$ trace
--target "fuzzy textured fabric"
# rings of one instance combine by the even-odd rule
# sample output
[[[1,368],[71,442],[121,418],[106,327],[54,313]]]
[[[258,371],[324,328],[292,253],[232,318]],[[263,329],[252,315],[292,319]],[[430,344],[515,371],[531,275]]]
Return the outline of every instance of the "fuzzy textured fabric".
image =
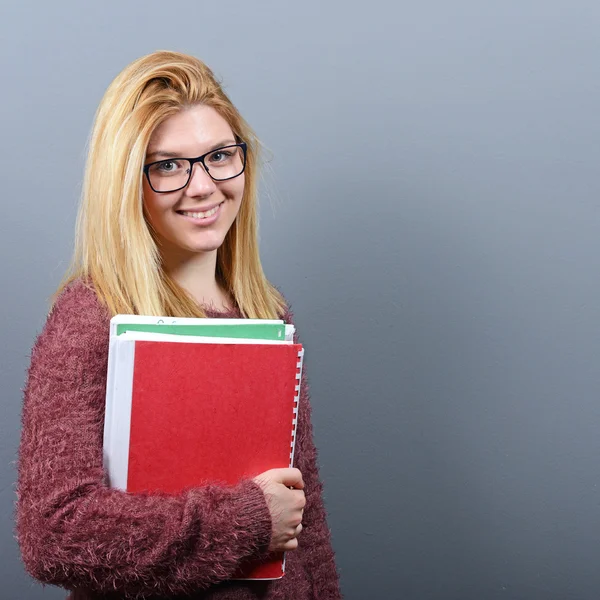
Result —
[[[266,556],[271,534],[271,518],[262,490],[249,479],[231,487],[212,485],[196,488],[175,496],[155,494],[131,494],[108,487],[103,464],[103,428],[109,328],[109,315],[91,288],[77,280],[61,294],[34,346],[25,390],[18,469],[17,537],[27,571],[39,581],[70,589],[72,600],[147,598],[310,600],[334,600],[342,598],[326,518],[313,438],[307,385],[304,379],[300,401],[295,458],[296,465],[303,473],[307,501],[298,549],[286,554],[286,576],[273,582],[228,581],[242,561]],[[234,312],[209,316],[240,316]],[[289,311],[283,318],[291,321]]]

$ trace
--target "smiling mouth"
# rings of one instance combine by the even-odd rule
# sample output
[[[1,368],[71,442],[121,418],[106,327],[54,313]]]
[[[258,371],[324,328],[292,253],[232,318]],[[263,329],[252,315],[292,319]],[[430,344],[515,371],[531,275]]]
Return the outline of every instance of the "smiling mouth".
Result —
[[[210,217],[217,213],[221,205],[222,204],[218,204],[218,205],[209,210],[202,212],[180,211],[176,211],[181,215],[197,219],[205,219]]]

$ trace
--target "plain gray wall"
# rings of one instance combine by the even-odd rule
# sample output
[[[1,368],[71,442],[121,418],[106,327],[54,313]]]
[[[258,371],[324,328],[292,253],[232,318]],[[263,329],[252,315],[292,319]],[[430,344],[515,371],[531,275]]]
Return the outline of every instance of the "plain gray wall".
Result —
[[[62,591],[39,587],[24,574],[12,535],[15,470],[22,388],[30,348],[70,254],[87,137],[98,101],[112,78],[131,60],[157,49],[175,49],[201,56],[222,78],[229,93],[272,153],[261,211],[262,252],[267,273],[292,301],[307,353],[316,433],[332,531],[346,599],[384,598],[414,600],[597,599],[600,594],[600,284],[597,277],[600,254],[600,3],[596,0],[472,0],[404,2],[125,1],[4,3],[0,13],[2,70],[1,121],[2,209],[0,221],[3,294],[0,375],[4,411],[0,426],[0,599],[61,598]]]

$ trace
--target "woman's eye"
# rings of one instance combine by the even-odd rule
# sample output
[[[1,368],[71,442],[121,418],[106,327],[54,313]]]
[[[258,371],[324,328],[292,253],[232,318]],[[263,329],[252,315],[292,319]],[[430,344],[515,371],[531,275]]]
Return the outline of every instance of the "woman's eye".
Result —
[[[150,172],[156,176],[167,176],[176,174],[183,170],[187,169],[186,165],[186,161],[180,160],[172,159],[163,161],[153,164],[150,168]]]
[[[166,172],[170,172],[176,169],[177,168],[177,164],[173,161],[166,161],[157,165],[159,170]]]
[[[211,154],[209,158],[210,162],[214,163],[218,163],[223,162],[229,159],[233,154],[229,151],[223,150],[219,150]]]

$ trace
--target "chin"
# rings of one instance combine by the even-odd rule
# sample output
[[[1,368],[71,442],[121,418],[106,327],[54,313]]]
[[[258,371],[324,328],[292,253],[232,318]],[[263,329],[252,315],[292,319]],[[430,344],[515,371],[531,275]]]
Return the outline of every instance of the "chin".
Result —
[[[213,252],[218,250],[218,248],[223,244],[217,244],[219,245],[214,244],[216,245],[205,245],[193,247],[189,248],[190,253],[195,254],[208,253]]]
[[[193,253],[203,253],[216,251],[220,247],[221,247],[224,241],[224,236],[219,236],[219,237],[211,239],[193,242],[186,244],[188,250]]]

